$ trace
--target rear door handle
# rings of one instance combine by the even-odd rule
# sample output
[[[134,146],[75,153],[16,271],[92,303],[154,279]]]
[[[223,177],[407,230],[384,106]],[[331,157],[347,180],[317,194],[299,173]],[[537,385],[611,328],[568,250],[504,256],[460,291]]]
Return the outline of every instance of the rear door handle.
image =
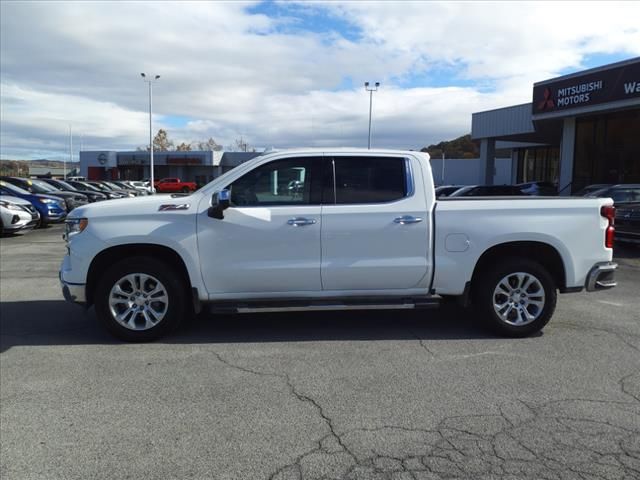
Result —
[[[407,224],[411,224],[418,223],[422,221],[422,217],[416,217],[408,215],[403,215],[405,216],[398,217],[394,219],[394,223],[403,224],[401,225]]]
[[[318,222],[314,219],[310,219],[302,217],[297,217],[295,218],[289,219],[287,222],[288,225],[296,227],[310,225],[316,224]]]

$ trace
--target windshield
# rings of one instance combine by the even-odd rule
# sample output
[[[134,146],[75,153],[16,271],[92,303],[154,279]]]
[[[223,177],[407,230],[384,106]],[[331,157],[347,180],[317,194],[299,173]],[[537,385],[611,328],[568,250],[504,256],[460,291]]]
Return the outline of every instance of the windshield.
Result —
[[[90,183],[89,185],[93,186],[94,187],[99,191],[103,191],[108,192],[112,190],[106,185],[101,183]]]
[[[590,197],[603,197],[607,196],[609,189],[607,188],[602,188],[600,189],[588,191],[585,196]]]
[[[0,186],[4,187],[11,192],[20,195],[28,195],[31,193],[28,191],[23,189],[12,184],[10,184],[4,181],[0,181]]]
[[[38,187],[37,188],[42,190],[43,191],[38,193],[44,193],[59,192],[59,190],[47,183],[41,180],[31,180],[32,183],[34,188]]]
[[[92,184],[87,183],[83,182],[77,182],[78,184],[83,186],[88,189],[92,191],[99,192],[102,190]]]
[[[63,188],[66,189],[73,191],[74,191],[78,190],[70,184],[64,181],[60,180],[55,180],[55,184],[58,185]]]

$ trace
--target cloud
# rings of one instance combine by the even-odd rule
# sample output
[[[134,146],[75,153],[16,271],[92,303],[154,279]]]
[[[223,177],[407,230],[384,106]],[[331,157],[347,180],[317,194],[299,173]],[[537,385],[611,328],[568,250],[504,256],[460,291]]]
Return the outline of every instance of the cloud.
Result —
[[[0,4],[0,67],[2,120],[0,154],[3,158],[64,157],[68,124],[84,136],[85,148],[130,149],[147,143],[147,90],[138,73],[163,75],[155,87],[154,106],[156,126],[166,126],[175,142],[202,140],[210,136],[228,146],[240,135],[256,146],[366,145],[368,97],[360,86],[366,80],[384,83],[374,97],[374,145],[411,149],[469,132],[471,112],[529,101],[532,82],[583,67],[585,57],[594,53],[640,55],[640,29],[634,20],[640,17],[638,3],[457,3],[411,2],[266,4],[233,2],[41,2],[4,2]],[[432,80],[443,71],[452,73],[450,79]]]

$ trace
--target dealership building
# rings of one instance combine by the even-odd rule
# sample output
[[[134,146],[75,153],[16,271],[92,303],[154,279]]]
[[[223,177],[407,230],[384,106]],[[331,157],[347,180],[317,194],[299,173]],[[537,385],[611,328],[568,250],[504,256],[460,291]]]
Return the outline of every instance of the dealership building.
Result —
[[[604,183],[640,183],[640,57],[536,83],[533,86],[532,102],[472,114],[472,138],[480,142],[480,183],[492,184],[495,170],[495,149],[511,148],[511,183],[534,181],[556,182],[562,195],[574,192],[589,184]]]
[[[169,178],[177,177],[185,181],[190,181],[203,185],[244,162],[260,154],[256,152],[195,151],[160,151],[154,153],[154,179]],[[146,151],[80,151],[80,174],[90,180],[140,180],[150,178],[150,154]]]

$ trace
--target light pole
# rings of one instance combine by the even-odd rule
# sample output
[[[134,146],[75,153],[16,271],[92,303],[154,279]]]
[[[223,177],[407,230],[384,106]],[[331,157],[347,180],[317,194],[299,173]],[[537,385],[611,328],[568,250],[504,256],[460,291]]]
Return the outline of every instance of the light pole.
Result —
[[[72,127],[70,123],[69,125],[69,161],[72,165],[73,159],[73,152],[72,133]],[[66,162],[65,160],[64,165],[63,176],[65,181],[67,176]]]
[[[368,149],[372,148],[371,147],[371,129],[372,109],[372,95],[374,91],[377,91],[379,86],[380,86],[380,82],[375,82],[374,86],[370,87],[369,81],[364,83],[365,90],[369,92],[370,96],[369,114],[369,118],[368,141]]]
[[[154,176],[154,158],[153,137],[152,114],[152,87],[153,83],[159,79],[161,75],[157,75],[152,79],[150,76],[148,79],[145,73],[141,73],[144,82],[148,83],[149,93],[149,133],[150,155],[150,186],[152,193],[155,193]]]

